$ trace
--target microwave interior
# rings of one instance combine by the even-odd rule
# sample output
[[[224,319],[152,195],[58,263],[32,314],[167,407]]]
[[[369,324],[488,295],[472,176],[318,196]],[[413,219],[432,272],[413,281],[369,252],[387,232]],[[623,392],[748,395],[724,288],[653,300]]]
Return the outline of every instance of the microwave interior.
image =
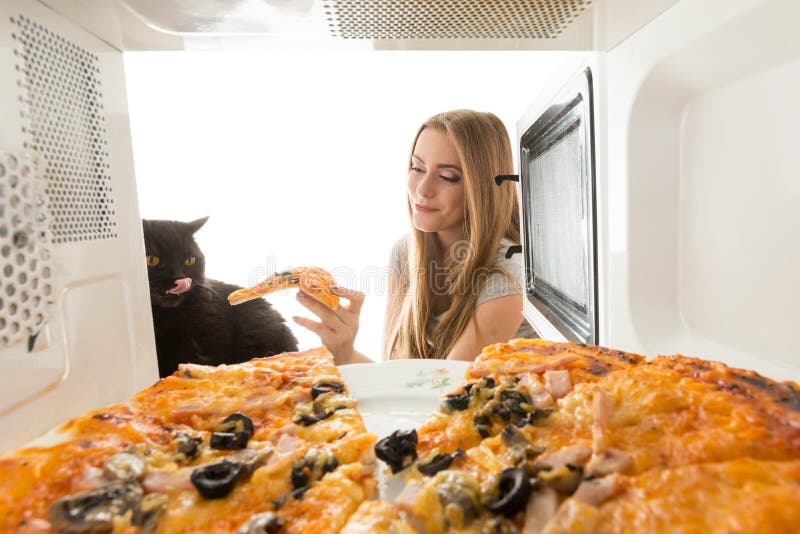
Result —
[[[3,0],[0,9],[0,195],[0,421],[13,431],[0,434],[0,450],[21,445],[67,418],[102,405],[123,401],[158,378],[134,164],[123,55],[127,51],[258,50],[478,51],[553,50],[599,55],[602,68],[569,65],[553,79],[553,91],[530,95],[532,106],[517,123],[527,302],[551,329],[536,328],[543,337],[601,344],[650,356],[681,353],[717,360],[783,380],[800,378],[800,361],[794,348],[800,293],[795,274],[800,263],[800,152],[796,150],[800,78],[799,2],[792,0],[730,0],[723,3],[704,0],[594,0],[495,2],[446,2],[278,1],[262,0],[169,2],[152,0]],[[498,100],[514,74],[496,84]]]

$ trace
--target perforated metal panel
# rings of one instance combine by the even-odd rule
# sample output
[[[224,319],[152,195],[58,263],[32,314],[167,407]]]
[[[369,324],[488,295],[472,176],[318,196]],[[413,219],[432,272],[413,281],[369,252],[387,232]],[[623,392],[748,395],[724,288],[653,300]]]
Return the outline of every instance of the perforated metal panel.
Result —
[[[50,240],[46,210],[45,182],[38,174],[37,162],[28,154],[17,155],[0,151],[0,347],[8,347],[36,334],[47,319],[48,309],[46,305],[52,303],[53,291],[50,280],[52,275]]]
[[[20,14],[10,19],[18,30],[12,36],[16,44],[14,52],[17,57],[18,84],[25,123],[26,147],[43,157],[42,172],[46,181],[49,200],[50,227],[54,243],[116,238],[116,221],[109,168],[101,83],[99,78],[98,57]]]
[[[591,4],[592,0],[375,0],[325,0],[324,7],[332,36],[349,39],[554,39]]]

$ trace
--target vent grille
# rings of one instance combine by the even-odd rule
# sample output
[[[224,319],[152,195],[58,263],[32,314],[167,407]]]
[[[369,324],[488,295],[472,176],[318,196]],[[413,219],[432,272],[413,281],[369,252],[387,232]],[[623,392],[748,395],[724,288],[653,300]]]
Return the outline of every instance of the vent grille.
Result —
[[[348,39],[554,39],[591,4],[591,0],[346,0],[325,0],[324,7],[332,36]]]
[[[0,347],[8,347],[36,334],[47,320],[47,305],[53,302],[51,254],[49,247],[50,240],[47,217],[45,182],[38,174],[38,167],[30,156],[16,155],[0,151]]]
[[[26,136],[25,148],[39,154],[43,159],[42,173],[46,181],[49,200],[50,226],[54,243],[116,238],[116,217],[112,194],[101,86],[99,78],[98,57],[23,16],[10,18],[19,30],[11,36],[14,40],[23,117],[29,125],[23,128]]]

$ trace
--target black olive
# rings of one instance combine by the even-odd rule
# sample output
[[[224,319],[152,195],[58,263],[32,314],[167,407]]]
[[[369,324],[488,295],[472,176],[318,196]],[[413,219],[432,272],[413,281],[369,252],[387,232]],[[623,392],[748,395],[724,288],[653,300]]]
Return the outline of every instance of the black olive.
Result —
[[[500,393],[500,400],[503,401],[509,400],[516,404],[520,404],[524,403],[530,405],[530,399],[526,396],[518,391],[512,390],[502,390]]]
[[[423,474],[427,476],[432,476],[441,471],[449,468],[453,461],[458,457],[464,454],[459,448],[451,454],[438,454],[429,462],[425,464],[417,464],[417,469]]]
[[[553,413],[553,409],[535,409],[529,413],[527,418],[525,422],[530,425],[534,425],[537,421],[546,417]]]
[[[487,521],[481,530],[481,534],[519,534],[519,531],[513,523],[505,518],[497,517]]]
[[[215,428],[215,432],[226,433],[233,433],[244,432],[248,434],[248,438],[254,434],[254,425],[251,419],[242,413],[236,412],[227,417]]]
[[[196,437],[184,432],[178,432],[175,437],[178,445],[177,450],[179,454],[183,454],[188,459],[193,459],[197,457],[199,453],[199,448],[202,443],[202,437]]]
[[[492,413],[504,422],[514,424],[520,426],[527,424],[528,416],[528,410],[522,407],[522,403],[530,406],[530,400],[522,393],[512,390],[504,390],[500,392],[498,401],[492,404]]]
[[[208,499],[214,499],[223,498],[228,495],[235,485],[242,471],[241,466],[235,463],[223,460],[222,462],[207,465],[194,469],[191,474],[191,481],[201,495]]]
[[[273,512],[264,512],[252,516],[244,523],[239,527],[237,534],[276,534],[287,521],[281,518]]]
[[[488,376],[482,378],[483,383],[481,387],[490,389],[495,387],[496,385],[495,381],[493,377],[488,377]]]
[[[445,397],[440,407],[443,412],[447,413],[451,413],[454,411],[459,411],[467,409],[469,405],[469,394],[450,394]]]
[[[245,448],[251,434],[244,432],[215,432],[211,434],[210,441],[210,447],[214,449],[223,450],[236,450]]]
[[[417,456],[416,447],[418,443],[418,438],[416,430],[405,431],[397,430],[387,437],[377,442],[375,449],[376,456],[390,466],[392,473],[396,473],[407,467],[416,460]]]
[[[302,498],[304,494],[311,486],[304,486],[285,494],[279,498],[272,501],[272,504],[276,510],[281,508],[291,497],[298,500]]]
[[[130,510],[135,510],[141,502],[144,494],[142,487],[137,481],[117,481],[102,487],[71,495],[66,496],[54,502],[49,509],[49,519],[52,527],[58,532],[112,532],[115,517],[122,516]]]
[[[321,392],[318,398],[311,403],[303,403],[296,406],[292,420],[296,424],[304,426],[309,426],[330,417],[337,411],[348,408],[345,405],[331,406],[332,401],[329,395]]]
[[[291,473],[291,481],[294,488],[297,489],[308,486],[315,481],[320,479],[327,473],[332,471],[338,467],[339,463],[335,456],[331,453],[315,449],[310,449],[304,457],[296,459],[293,463]]]
[[[334,392],[337,393],[344,393],[344,386],[342,383],[327,381],[322,381],[318,382],[312,386],[311,391],[312,399],[316,399],[320,395],[324,393]]]
[[[532,491],[532,487],[525,472],[519,468],[509,468],[501,472],[498,484],[498,499],[485,505],[491,512],[501,514],[507,517],[510,517],[525,508],[529,497]]]
[[[490,421],[488,417],[484,415],[476,415],[473,420],[473,423],[482,438],[485,438],[491,435],[490,428]]]

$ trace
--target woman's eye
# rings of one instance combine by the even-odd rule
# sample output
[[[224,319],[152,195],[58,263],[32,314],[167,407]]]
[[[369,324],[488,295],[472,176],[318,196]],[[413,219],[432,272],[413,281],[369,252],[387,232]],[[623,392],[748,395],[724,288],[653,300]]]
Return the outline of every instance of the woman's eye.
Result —
[[[441,178],[446,181],[451,183],[455,183],[459,181],[460,179],[459,177],[455,177],[451,176],[440,175],[440,179]]]
[[[158,265],[161,259],[157,256],[151,255],[148,256],[146,256],[146,260],[148,268],[149,267],[154,267]]]
[[[412,166],[411,169],[412,172],[419,173],[424,173],[424,170],[418,167],[416,167]]]
[[[196,257],[190,257],[186,259],[185,258],[184,264],[187,266],[191,266],[195,264],[196,262]]]

